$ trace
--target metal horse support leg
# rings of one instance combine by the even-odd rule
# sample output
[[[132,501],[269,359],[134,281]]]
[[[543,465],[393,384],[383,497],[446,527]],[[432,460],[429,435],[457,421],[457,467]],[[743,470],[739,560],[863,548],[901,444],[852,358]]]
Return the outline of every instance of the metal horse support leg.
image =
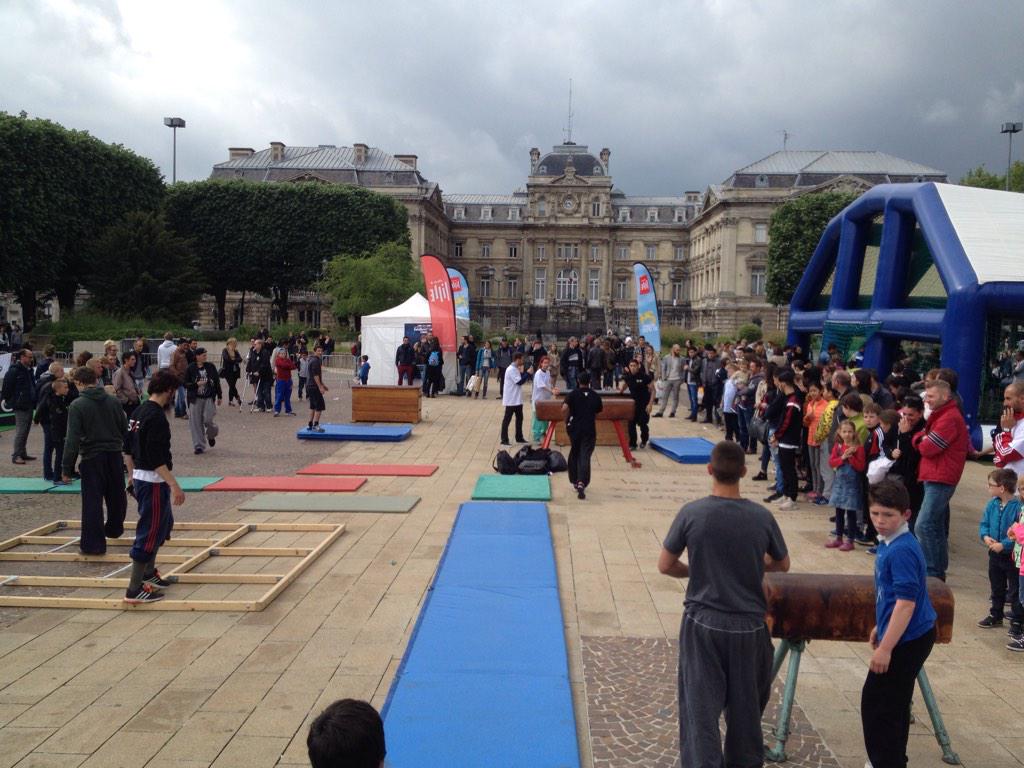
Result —
[[[926,673],[923,666],[917,677],[917,681],[921,690],[932,724],[936,739],[943,753],[942,759],[944,763],[951,765],[962,765],[959,756],[952,750],[949,737],[944,725],[943,719]]]
[[[787,651],[791,652],[778,723],[773,732],[776,742],[775,746],[766,749],[766,757],[770,760],[776,762],[786,762],[785,744],[790,732],[790,724],[795,695],[801,657],[806,647],[806,641],[800,640],[793,641],[782,640],[779,647],[776,651],[773,663],[773,680],[780,668]]]

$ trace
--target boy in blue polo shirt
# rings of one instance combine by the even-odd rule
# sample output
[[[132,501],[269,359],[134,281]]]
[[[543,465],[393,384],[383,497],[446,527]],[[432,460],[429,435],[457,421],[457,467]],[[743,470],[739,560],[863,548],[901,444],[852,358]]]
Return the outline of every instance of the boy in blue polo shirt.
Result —
[[[906,749],[909,731],[910,706],[916,679],[934,644],[936,614],[928,597],[924,556],[918,540],[909,533],[910,506],[908,493],[903,483],[887,479],[869,488],[870,515],[878,534],[879,544],[875,566],[876,608],[876,625],[869,636],[873,652],[862,691],[861,714],[866,749],[872,768],[893,768],[907,766]]]

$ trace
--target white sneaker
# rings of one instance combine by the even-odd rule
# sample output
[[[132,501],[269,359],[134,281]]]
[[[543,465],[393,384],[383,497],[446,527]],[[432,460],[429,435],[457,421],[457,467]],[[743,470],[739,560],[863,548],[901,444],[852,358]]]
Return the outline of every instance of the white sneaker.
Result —
[[[797,503],[788,498],[784,498],[784,499],[778,506],[779,511],[788,511],[796,509],[798,507]]]

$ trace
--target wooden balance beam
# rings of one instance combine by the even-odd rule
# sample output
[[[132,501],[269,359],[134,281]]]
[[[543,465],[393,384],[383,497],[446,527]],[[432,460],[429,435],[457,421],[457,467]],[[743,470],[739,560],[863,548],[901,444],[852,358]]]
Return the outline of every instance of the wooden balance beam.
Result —
[[[633,418],[635,405],[631,398],[615,397],[602,395],[603,409],[597,416],[599,435],[603,426],[610,425],[626,461],[634,468],[640,468],[641,464],[631,453],[625,434],[623,425]],[[537,418],[549,422],[542,444],[542,448],[548,448],[559,427],[564,435],[565,416],[562,411],[563,400],[560,396],[550,400],[536,402]],[[603,442],[599,439],[598,444],[608,444],[607,441]]]

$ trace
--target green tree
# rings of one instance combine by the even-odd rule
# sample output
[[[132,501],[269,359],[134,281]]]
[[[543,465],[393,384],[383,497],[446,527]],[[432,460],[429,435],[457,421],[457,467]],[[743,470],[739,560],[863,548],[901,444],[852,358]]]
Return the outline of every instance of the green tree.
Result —
[[[50,121],[0,113],[0,289],[12,290],[23,308],[26,330],[34,326],[38,297],[56,294],[64,311],[72,310],[76,291],[90,268],[86,257],[99,233],[132,210],[155,211],[163,194],[163,181],[154,164],[119,145],[106,144],[82,131],[69,130]]]
[[[91,269],[84,286],[90,291],[90,306],[95,310],[118,317],[165,318],[187,324],[194,318],[204,288],[187,241],[168,232],[161,216],[151,213],[137,212],[127,214],[122,221],[106,229],[92,247]]]
[[[328,263],[322,286],[323,290],[332,300],[334,314],[339,317],[352,316],[357,319],[364,315],[382,311],[406,300],[414,293],[424,291],[422,275],[410,257],[408,244],[400,242],[391,242],[380,245],[371,252],[366,252],[356,255],[339,255]]]
[[[778,208],[771,216],[769,227],[769,241],[766,292],[768,301],[775,305],[788,304],[829,221],[856,198],[856,194],[843,192],[823,192],[803,196],[787,202]]]
[[[322,262],[340,253],[352,254],[367,253],[386,241],[404,244],[408,260],[407,212],[402,204],[390,197],[353,186],[310,183],[256,183],[237,180],[213,180],[176,185],[168,191],[165,206],[168,225],[175,233],[190,240],[208,288],[217,301],[219,323],[223,328],[226,294],[230,290],[247,290],[272,296],[281,322],[288,322],[288,291],[308,286],[320,276]]]
[[[1006,190],[1006,175],[997,175],[986,170],[984,166],[980,166],[969,171],[960,180],[960,185],[1000,190]],[[1024,161],[1013,161],[1010,170],[1010,191],[1019,192],[1024,192]]]

